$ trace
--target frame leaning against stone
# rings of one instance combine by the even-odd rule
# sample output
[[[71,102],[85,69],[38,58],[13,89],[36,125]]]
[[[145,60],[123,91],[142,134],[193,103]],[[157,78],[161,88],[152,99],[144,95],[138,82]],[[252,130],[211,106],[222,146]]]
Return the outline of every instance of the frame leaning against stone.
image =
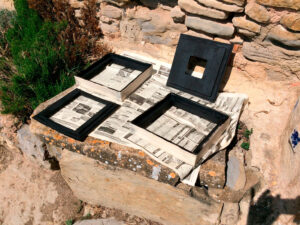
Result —
[[[80,141],[83,141],[87,137],[90,132],[108,117],[119,107],[119,105],[105,100],[92,95],[79,89],[74,89],[74,90],[51,105],[32,118],[47,126],[65,135]]]
[[[150,142],[160,146],[164,150],[174,155],[174,156],[191,165],[196,166],[201,158],[220,137],[229,125],[230,119],[228,115],[224,114],[193,101],[172,93],[170,93],[162,100],[139,116],[131,122],[134,128],[134,133],[141,135]],[[172,107],[176,107],[186,114],[189,113],[193,121],[188,121],[189,124],[195,122],[196,126],[197,126],[194,116],[198,118],[200,122],[197,128],[198,129],[190,129],[183,134],[184,126],[178,130],[178,132],[171,137],[168,137],[162,133],[166,133],[168,135],[178,127],[185,123],[183,120],[185,119],[183,114],[172,117],[179,122],[172,127],[172,125],[163,123],[161,118],[166,115],[169,119],[170,114],[176,112]],[[174,139],[186,139],[182,145],[179,141],[174,141]],[[188,137],[191,133],[192,130],[193,130],[192,138]],[[171,123],[170,120],[165,120],[166,123]],[[161,132],[165,129],[168,132]],[[161,120],[161,123],[156,121]],[[200,135],[195,135],[196,132]],[[193,146],[191,148],[191,141]],[[173,109],[170,112],[169,109]]]
[[[103,94],[111,99],[119,101],[123,101],[126,97],[136,90],[140,85],[152,75],[152,65],[112,53],[105,55],[105,56],[82,72],[75,76],[76,82],[80,86],[85,88],[92,89],[96,93]]]

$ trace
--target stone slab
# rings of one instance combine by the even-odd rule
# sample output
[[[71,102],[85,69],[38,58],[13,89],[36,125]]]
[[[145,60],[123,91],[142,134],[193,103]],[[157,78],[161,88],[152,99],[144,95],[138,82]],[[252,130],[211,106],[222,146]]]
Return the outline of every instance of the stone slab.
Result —
[[[120,209],[132,214],[165,224],[178,225],[186,224],[197,225],[216,224],[219,218],[223,204],[216,202],[209,198],[209,201],[200,201],[186,194],[186,192],[171,186],[145,177],[132,171],[117,168],[70,151],[64,150],[62,156],[60,163],[62,175],[71,188],[75,195],[80,199],[91,204],[102,205],[108,207]]]

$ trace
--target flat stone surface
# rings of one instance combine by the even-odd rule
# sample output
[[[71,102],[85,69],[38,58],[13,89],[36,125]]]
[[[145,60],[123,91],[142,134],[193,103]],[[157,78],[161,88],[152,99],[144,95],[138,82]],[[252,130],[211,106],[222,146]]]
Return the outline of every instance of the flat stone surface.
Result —
[[[245,8],[245,13],[252,19],[258,22],[263,23],[268,23],[270,19],[270,16],[268,11],[264,6],[254,3],[256,2],[250,2],[252,3],[248,3]]]
[[[223,24],[217,22],[204,19],[197,17],[190,16],[186,16],[186,18],[185,22],[186,26],[194,29],[202,31],[206,33],[212,34],[220,36],[228,37],[232,37],[234,32],[234,28],[232,24],[231,23]]]
[[[127,147],[101,140],[89,137],[83,142],[78,141],[61,134],[54,130],[32,119],[30,126],[31,133],[37,135],[42,141],[42,142],[51,146],[62,148],[78,153],[97,160],[107,165],[112,165],[116,168],[120,168],[135,172],[137,174],[166,183],[173,185],[177,183],[179,179],[178,175],[174,173],[174,171],[166,167],[155,161],[143,152],[143,151]],[[34,112],[34,115],[41,111],[49,105],[56,101],[63,96],[72,91],[75,87],[74,86],[38,106]],[[153,171],[160,167],[160,172],[153,178]]]
[[[267,36],[267,39],[277,41],[284,45],[292,47],[300,47],[300,33],[296,33],[290,32],[280,25],[277,25],[277,26],[271,29]]]
[[[287,28],[292,30],[295,31],[300,31],[300,13],[289,13],[291,14],[283,15],[283,16],[280,21],[281,24]]]
[[[245,18],[247,17],[243,16],[237,16],[239,17],[234,17],[232,20],[234,26],[240,28],[248,30],[255,33],[260,33],[261,27],[261,26]]]
[[[221,224],[224,225],[236,225],[238,221],[239,217],[239,204],[237,203],[233,203],[227,202],[225,203],[224,203],[221,216]]]
[[[234,3],[233,5],[229,4],[225,4],[217,0],[196,0],[200,3],[208,7],[210,7],[218,9],[223,11],[232,12],[243,12],[244,10],[244,8],[236,5]]]
[[[175,6],[177,7],[172,8],[170,12],[171,17],[173,18],[174,22],[179,23],[184,23],[185,17],[185,13],[183,12],[182,11],[179,6]]]
[[[300,1],[298,0],[256,0],[257,3],[268,6],[278,7],[289,8],[293,9],[298,10],[300,9]]]
[[[217,153],[212,157],[202,164],[201,165],[199,175],[200,184],[203,185],[207,186],[208,188],[212,187],[217,188],[223,188],[225,184],[226,180],[225,174],[226,160],[226,151],[224,150]]]
[[[102,15],[103,15],[107,17],[116,19],[120,19],[122,15],[122,10],[119,8],[111,5],[107,5],[101,8]]]
[[[126,224],[113,218],[109,218],[107,219],[92,219],[79,221],[74,223],[74,225],[124,225]]]
[[[200,15],[212,18],[219,19],[225,19],[229,16],[228,15],[226,12],[220,11],[219,10],[205,7],[199,4],[194,0],[179,0],[178,3],[178,4],[181,8],[187,12],[194,14]]]
[[[226,186],[236,191],[243,189],[246,183],[245,165],[244,160],[244,155],[243,151],[239,146],[242,143],[238,143],[238,146],[233,149],[229,152],[229,155],[227,163],[227,167],[226,176],[227,174]]]
[[[150,219],[165,224],[175,225],[190,224],[200,225],[213,224],[217,223],[223,204],[216,202],[210,198],[206,201],[200,201],[188,195],[181,190],[170,185],[155,181],[137,173],[105,164],[79,154],[64,150],[62,156],[60,163],[62,175],[78,198],[91,204],[102,205],[107,207],[120,209],[132,214]]]

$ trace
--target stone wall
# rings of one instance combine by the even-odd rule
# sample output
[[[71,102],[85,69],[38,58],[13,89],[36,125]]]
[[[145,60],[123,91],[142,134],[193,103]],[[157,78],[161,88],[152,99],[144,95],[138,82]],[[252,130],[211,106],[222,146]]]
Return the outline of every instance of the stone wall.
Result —
[[[98,13],[99,23],[106,37],[115,42],[120,40],[137,45],[143,45],[148,43],[161,46],[169,46],[174,52],[180,34],[183,33],[223,42],[241,45],[233,50],[237,53],[234,60],[234,66],[246,71],[253,76],[265,79],[278,80],[293,79],[300,76],[300,14],[296,11],[300,10],[300,0],[177,0],[142,0],[138,1],[130,0],[99,0]],[[70,0],[71,5],[78,9],[84,5],[84,1]],[[76,15],[80,20],[80,9]]]

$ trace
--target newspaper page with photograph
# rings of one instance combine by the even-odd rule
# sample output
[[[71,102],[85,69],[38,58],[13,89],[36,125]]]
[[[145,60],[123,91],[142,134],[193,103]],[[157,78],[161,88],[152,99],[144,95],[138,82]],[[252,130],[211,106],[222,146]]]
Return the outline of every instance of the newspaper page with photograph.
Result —
[[[113,63],[111,64],[106,66],[106,68],[97,75],[92,78],[91,81],[102,85],[108,87],[117,91],[122,91],[126,86],[137,78],[142,72],[142,71],[130,69],[118,64]]]
[[[220,93],[215,103],[208,102],[202,99],[166,86],[166,84],[171,65],[132,53],[125,52],[123,55],[143,62],[152,63],[156,73],[139,88],[125,100],[121,107],[110,117],[97,127],[90,135],[92,137],[114,142],[131,147],[143,150],[152,158],[175,171],[184,182],[194,186],[200,167],[195,168],[179,159],[148,142],[134,133],[130,122],[145,111],[163,99],[171,92],[199,103],[229,115],[231,119],[230,124],[219,140],[202,159],[203,161],[212,154],[227,147],[230,143],[234,136],[239,117],[244,103],[247,99],[247,95],[234,93]],[[201,139],[200,134],[194,131],[200,128],[201,133],[205,134],[211,130],[215,125],[197,118],[197,122],[193,123],[193,129],[188,128],[190,132],[182,130],[186,139],[195,142],[195,139]],[[178,127],[178,131],[183,126],[192,127],[191,124],[194,119],[194,115],[187,114],[183,117],[179,115],[186,114],[178,109],[171,108],[164,116],[175,119],[179,125],[173,124]],[[166,137],[176,139],[177,143],[181,139],[183,147],[188,144],[182,140],[181,135],[177,135],[179,139],[170,136],[174,135],[173,131],[169,134],[165,133]],[[188,148],[192,149],[195,147],[193,146]]]
[[[75,130],[81,126],[91,118],[102,109],[106,106],[102,103],[96,101],[84,96],[79,96],[60,110],[50,117],[50,119],[57,123],[73,130]]]

